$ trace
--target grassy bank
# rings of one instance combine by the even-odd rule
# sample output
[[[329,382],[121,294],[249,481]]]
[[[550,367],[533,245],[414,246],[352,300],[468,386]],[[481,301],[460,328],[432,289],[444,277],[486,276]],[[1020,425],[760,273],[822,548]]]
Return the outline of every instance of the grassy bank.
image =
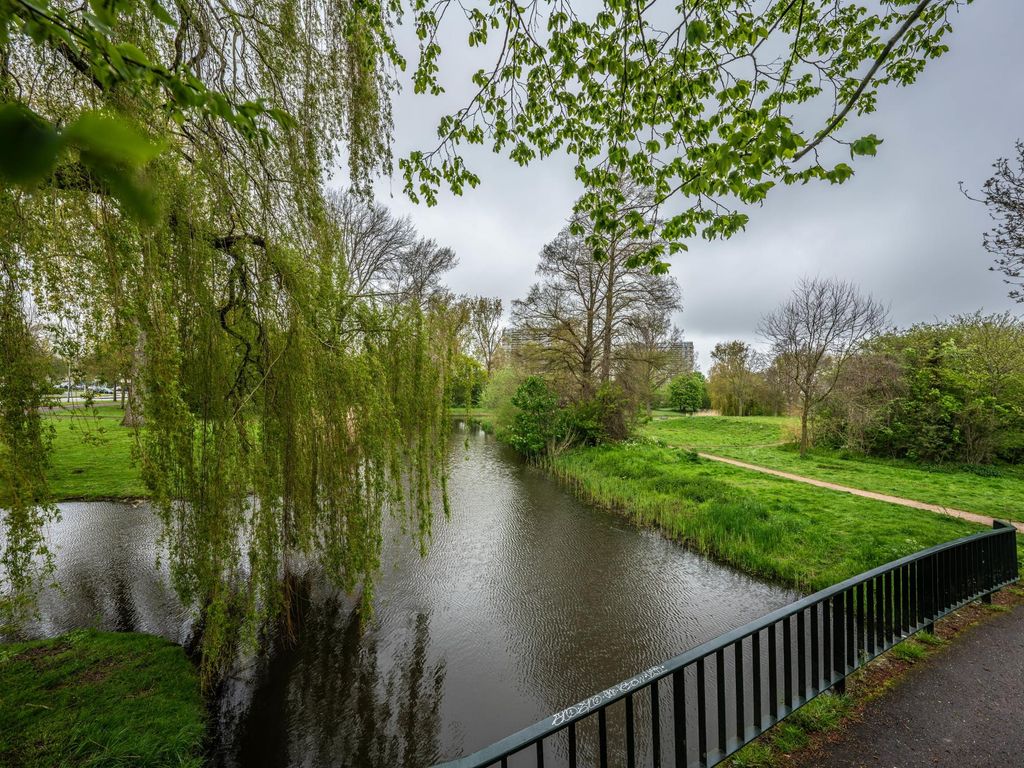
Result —
[[[156,637],[141,634],[77,631],[51,640],[0,645],[0,765],[33,768],[104,766],[170,766],[196,768],[202,764],[202,744],[205,728],[205,712],[196,671],[180,647]]]
[[[641,523],[652,524],[689,547],[751,573],[811,591],[926,547],[980,530],[980,526],[930,512],[902,507],[805,485],[704,460],[687,451],[645,443],[628,443],[570,451],[553,460],[553,471],[576,488],[582,496],[603,505],[622,510]]]
[[[1024,521],[1024,469],[1006,466],[970,468],[957,465],[923,465],[905,461],[868,458],[841,452],[815,450],[803,458],[790,440],[796,427],[796,420],[791,418],[753,417],[738,418],[703,416],[656,419],[643,428],[643,435],[666,444],[738,459],[763,466],[867,490],[955,508],[1004,519]]]
[[[132,460],[132,449],[135,443],[134,431],[120,425],[124,412],[114,405],[103,405],[95,408],[60,409],[47,412],[45,420],[53,429],[53,449],[47,477],[51,489],[58,500],[76,499],[81,500],[139,498],[147,495],[137,469]]]
[[[132,499],[145,497],[147,492],[132,457],[135,440],[134,430],[121,426],[123,411],[119,406],[104,403],[93,408],[54,409],[45,414],[46,423],[54,429],[53,451],[47,477],[51,490],[58,501],[77,500]],[[493,431],[494,413],[481,408],[451,410],[454,418],[465,418],[480,424],[488,431]]]

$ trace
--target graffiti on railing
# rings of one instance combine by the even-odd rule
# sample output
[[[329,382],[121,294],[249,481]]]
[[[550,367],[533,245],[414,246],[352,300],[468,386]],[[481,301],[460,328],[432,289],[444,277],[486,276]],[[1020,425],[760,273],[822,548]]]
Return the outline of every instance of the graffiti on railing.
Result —
[[[665,673],[665,668],[659,664],[617,685],[563,710],[553,716],[552,725],[557,726],[586,713],[606,702],[611,701],[622,695],[642,686],[653,679]]]

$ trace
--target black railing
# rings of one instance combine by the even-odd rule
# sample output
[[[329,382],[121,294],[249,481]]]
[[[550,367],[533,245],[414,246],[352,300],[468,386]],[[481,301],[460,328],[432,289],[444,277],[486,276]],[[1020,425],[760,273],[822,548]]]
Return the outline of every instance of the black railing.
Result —
[[[877,568],[805,598],[684,653],[469,756],[444,764],[444,768],[484,768],[488,766],[621,766],[714,766],[825,690],[842,687],[847,676],[873,658],[957,608],[1018,580],[1015,528],[996,521],[994,529],[933,547]]]

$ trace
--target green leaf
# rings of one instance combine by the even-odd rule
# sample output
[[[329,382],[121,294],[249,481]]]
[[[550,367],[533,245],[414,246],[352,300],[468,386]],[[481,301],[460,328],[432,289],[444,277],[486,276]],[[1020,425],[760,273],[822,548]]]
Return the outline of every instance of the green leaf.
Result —
[[[151,141],[124,120],[106,116],[96,112],[90,112],[83,115],[64,132],[68,142],[81,149],[112,163],[120,163],[130,166],[141,166],[157,155],[162,147]]]
[[[51,124],[29,109],[19,104],[5,104],[0,109],[0,176],[14,183],[25,185],[37,182],[51,171],[61,149],[60,137]]]
[[[162,4],[156,0],[153,0],[150,4],[150,8],[156,18],[166,25],[174,26],[175,22],[174,19]]]
[[[687,43],[693,45],[699,45],[708,39],[709,35],[709,30],[707,24],[700,20],[694,20],[687,25],[686,30],[686,35]]]
[[[850,147],[851,151],[851,156],[858,155],[868,155],[873,156],[877,154],[877,146],[883,141],[874,134],[869,135],[853,141]]]

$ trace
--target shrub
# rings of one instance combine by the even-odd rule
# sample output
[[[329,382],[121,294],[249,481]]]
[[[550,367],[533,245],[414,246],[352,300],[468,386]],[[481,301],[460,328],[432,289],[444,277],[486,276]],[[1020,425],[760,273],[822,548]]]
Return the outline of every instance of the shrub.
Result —
[[[606,442],[626,439],[630,433],[632,425],[631,415],[633,411],[625,394],[620,388],[612,384],[604,384],[592,396],[566,407],[561,414],[563,433],[572,445],[598,445]]]
[[[511,399],[511,404],[516,410],[510,424],[502,429],[501,436],[510,446],[525,456],[533,458],[540,456],[549,451],[550,444],[560,438],[564,420],[560,416],[557,397],[550,389],[544,379],[538,376],[529,376],[519,385]]]
[[[707,385],[704,376],[698,370],[691,373],[675,377],[669,384],[669,404],[675,410],[685,413],[693,413],[705,407],[705,403],[709,401]]]

